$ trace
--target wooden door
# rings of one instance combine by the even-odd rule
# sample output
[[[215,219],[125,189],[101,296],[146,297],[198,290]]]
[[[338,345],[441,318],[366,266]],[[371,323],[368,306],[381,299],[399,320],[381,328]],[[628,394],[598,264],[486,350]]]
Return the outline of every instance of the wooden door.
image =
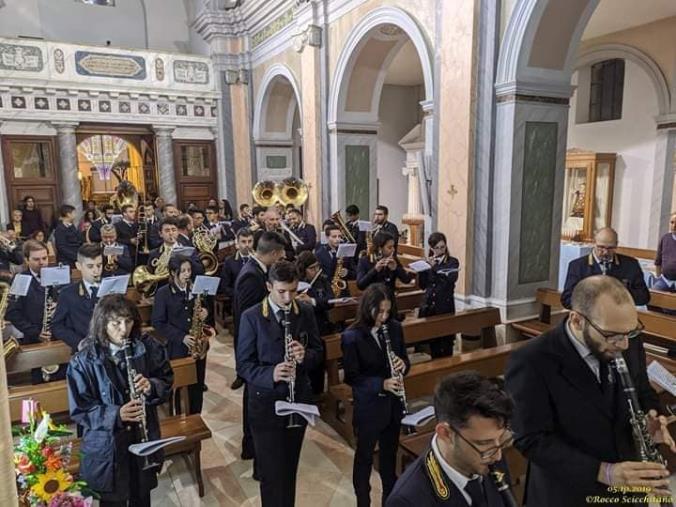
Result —
[[[214,141],[174,141],[174,161],[176,177],[178,205],[182,209],[187,209],[188,203],[193,202],[200,208],[204,208],[210,198],[217,198],[217,171]]]
[[[61,201],[60,191],[58,181],[58,165],[56,153],[56,141],[55,137],[39,136],[2,136],[2,149],[5,172],[5,178],[10,209],[14,209],[20,206],[24,197],[29,195],[33,196],[46,224],[51,225]]]

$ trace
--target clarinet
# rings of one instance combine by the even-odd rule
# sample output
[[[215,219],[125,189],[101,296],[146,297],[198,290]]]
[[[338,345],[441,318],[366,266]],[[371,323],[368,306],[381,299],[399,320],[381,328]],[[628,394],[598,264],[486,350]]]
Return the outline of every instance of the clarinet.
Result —
[[[403,408],[403,415],[405,416],[409,413],[404,383],[403,375],[401,372],[397,372],[394,366],[394,359],[397,357],[392,349],[391,342],[388,329],[387,324],[383,324],[380,328],[384,338],[390,371],[391,376],[397,379],[401,385],[401,388],[398,394],[402,402]]]
[[[650,462],[659,463],[666,466],[667,462],[660,453],[652,438],[648,429],[648,420],[640,405],[636,391],[625,360],[622,356],[612,359],[611,366],[617,370],[620,381],[627,400],[629,411],[633,437],[637,455],[639,460],[643,462]]]
[[[518,505],[514,497],[509,484],[505,479],[507,475],[498,467],[497,463],[488,464],[489,471],[489,475],[493,481],[502,499],[502,501],[505,507],[517,507]]]
[[[284,318],[283,322],[284,332],[285,354],[284,359],[286,363],[292,363],[297,366],[296,362],[291,352],[291,344],[293,340],[291,331],[290,312],[289,308],[284,308]],[[295,372],[294,375],[288,382],[289,394],[287,401],[292,404],[295,403]],[[297,420],[297,416],[294,412],[289,415],[289,421],[286,427],[289,428],[296,428],[301,427],[301,423]]]

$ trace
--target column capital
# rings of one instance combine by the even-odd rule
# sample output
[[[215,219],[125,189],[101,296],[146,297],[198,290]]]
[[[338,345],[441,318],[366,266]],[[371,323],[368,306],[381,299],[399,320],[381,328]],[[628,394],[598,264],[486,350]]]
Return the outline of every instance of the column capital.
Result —
[[[156,135],[156,136],[161,137],[170,137],[175,129],[175,127],[174,126],[164,125],[153,125],[152,128]]]
[[[425,116],[432,115],[434,111],[434,102],[431,100],[426,100],[418,102],[422,106],[422,110]]]
[[[416,172],[417,166],[407,165],[402,168],[402,174],[405,176],[411,177],[416,176]]]
[[[74,133],[75,129],[79,126],[79,122],[71,122],[66,121],[62,122],[51,122],[51,125],[56,129],[58,133]]]
[[[293,46],[296,51],[302,53],[306,46],[315,47],[321,47],[322,43],[322,27],[312,24],[307,26],[307,28],[295,36]]]

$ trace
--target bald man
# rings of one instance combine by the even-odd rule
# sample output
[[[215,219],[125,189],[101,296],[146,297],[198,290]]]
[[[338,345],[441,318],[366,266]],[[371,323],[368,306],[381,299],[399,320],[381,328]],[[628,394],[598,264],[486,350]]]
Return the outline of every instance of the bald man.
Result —
[[[570,262],[564,288],[561,297],[561,301],[564,307],[571,309],[571,299],[574,288],[582,280],[591,276],[598,275],[612,276],[620,281],[629,291],[634,301],[637,306],[646,305],[650,299],[650,294],[645,282],[644,276],[640,265],[636,259],[632,257],[616,253],[618,242],[618,236],[614,229],[607,227],[597,231],[594,238],[595,243],[592,252],[588,255],[581,257]]]
[[[289,236],[286,232],[281,229],[280,222],[281,218],[276,208],[274,207],[270,207],[264,212],[263,219],[263,227],[254,233],[254,249],[257,247],[258,241],[264,232],[275,232],[282,235],[286,243],[285,248],[285,256],[288,261],[293,261],[295,257],[295,253]]]

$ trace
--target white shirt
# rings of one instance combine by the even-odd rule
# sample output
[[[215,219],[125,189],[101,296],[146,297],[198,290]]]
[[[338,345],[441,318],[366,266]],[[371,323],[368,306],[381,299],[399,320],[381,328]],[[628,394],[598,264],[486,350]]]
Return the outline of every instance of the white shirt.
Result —
[[[283,312],[283,308],[274,303],[271,297],[268,296],[268,302],[271,310],[275,318],[279,323],[280,321],[278,313],[281,309]]]
[[[435,433],[431,444],[432,450],[444,473],[449,480],[458,488],[463,495],[468,505],[472,506],[472,500],[465,488],[470,480],[476,479],[478,476],[474,476],[470,478],[467,477],[462,474],[445,461],[437,445],[437,436]]]
[[[381,344],[379,340],[378,333],[379,328],[377,327],[372,327],[371,330],[371,335],[374,339],[378,347],[382,349]]]
[[[600,365],[599,361],[592,353],[588,347],[574,336],[569,326],[569,322],[566,322],[565,328],[567,336],[580,356],[592,371],[596,379],[600,382]]]
[[[99,285],[97,284],[92,284],[88,282],[83,280],[84,285],[86,290],[87,290],[89,297],[91,297],[92,291],[91,292],[92,287],[96,287],[98,291]]]

